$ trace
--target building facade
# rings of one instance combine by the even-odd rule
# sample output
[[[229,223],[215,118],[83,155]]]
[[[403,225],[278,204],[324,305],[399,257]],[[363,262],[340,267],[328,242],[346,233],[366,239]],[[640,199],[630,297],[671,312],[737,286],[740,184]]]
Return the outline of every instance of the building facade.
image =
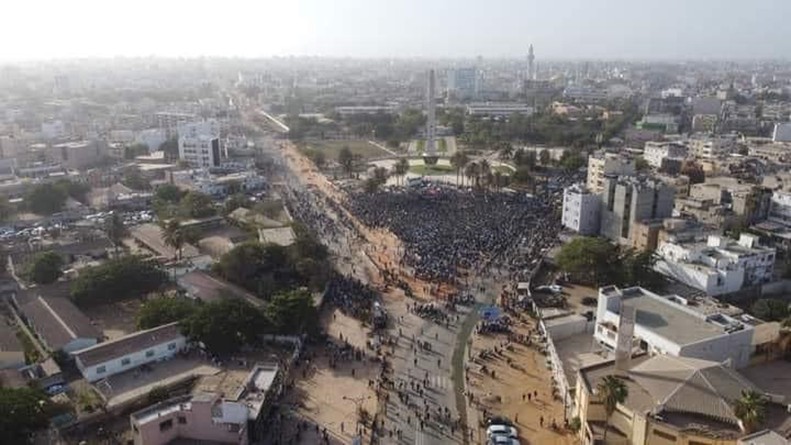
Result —
[[[657,169],[661,167],[664,159],[682,159],[686,157],[687,153],[687,149],[685,145],[677,142],[658,142],[648,141],[645,146],[643,157],[650,166]]]
[[[478,69],[474,67],[465,67],[452,69],[448,71],[447,88],[448,94],[458,99],[473,99],[478,97],[481,89],[481,81]]]
[[[564,189],[564,195],[562,213],[562,222],[563,226],[583,235],[597,235],[599,231],[600,207],[601,203],[598,195],[591,193],[583,184],[576,184]]]
[[[658,259],[655,265],[657,271],[697,289],[703,290],[710,295],[720,295],[735,292],[745,287],[766,283],[773,279],[776,252],[774,248],[759,246],[757,235],[742,233],[737,242],[720,235],[710,235],[705,243],[696,242],[684,243],[666,242],[660,245],[657,250]]]
[[[602,193],[604,189],[604,178],[608,175],[625,176],[634,175],[636,172],[635,163],[633,159],[613,153],[608,153],[600,151],[593,154],[588,157],[587,182],[586,180],[587,189],[594,193]]]
[[[674,295],[661,296],[639,287],[619,289],[613,285],[599,289],[594,339],[608,350],[615,350],[620,332],[621,315],[627,305],[635,309],[632,342],[633,350],[644,350],[650,355],[664,354],[680,357],[688,357],[714,361],[720,363],[728,361],[738,368],[749,365],[753,349],[753,328],[751,324],[719,312],[703,313],[696,310],[689,300]]]
[[[674,188],[661,181],[647,178],[606,176],[603,181],[602,202],[600,223],[601,235],[620,244],[628,244],[635,223],[650,220],[657,220],[671,217],[674,203]]]
[[[77,367],[88,382],[93,382],[136,368],[145,364],[164,360],[172,357],[185,348],[187,340],[180,332],[177,322],[134,333],[78,351],[73,354]]]

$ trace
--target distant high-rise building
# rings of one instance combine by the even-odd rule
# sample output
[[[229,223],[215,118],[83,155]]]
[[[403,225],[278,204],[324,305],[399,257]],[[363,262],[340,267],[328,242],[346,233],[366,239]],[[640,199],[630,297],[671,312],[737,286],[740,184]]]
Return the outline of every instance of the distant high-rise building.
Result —
[[[448,71],[447,90],[449,94],[459,99],[464,99],[477,98],[481,88],[480,76],[477,67],[471,67],[457,68]]]
[[[528,54],[528,61],[527,80],[536,80],[535,58],[534,49],[532,44],[530,44]]]

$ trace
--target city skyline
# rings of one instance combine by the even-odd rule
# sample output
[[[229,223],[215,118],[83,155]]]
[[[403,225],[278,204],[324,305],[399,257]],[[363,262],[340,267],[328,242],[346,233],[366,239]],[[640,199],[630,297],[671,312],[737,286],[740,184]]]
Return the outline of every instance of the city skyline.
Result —
[[[772,0],[750,2],[750,13],[745,14],[736,2],[697,1],[691,4],[678,0],[636,6],[624,0],[613,0],[604,6],[578,0],[555,2],[500,0],[484,5],[467,0],[438,0],[427,3],[409,0],[395,4],[357,0],[341,0],[332,4],[315,0],[253,3],[245,0],[228,0],[219,8],[198,7],[182,2],[159,3],[147,0],[119,5],[88,0],[69,4],[47,0],[8,4],[8,17],[16,17],[0,29],[0,40],[15,43],[0,50],[0,61],[33,60],[53,58],[134,57],[150,56],[173,57],[221,56],[253,58],[279,56],[430,58],[506,58],[525,57],[530,43],[536,47],[536,60],[571,59],[685,60],[784,59],[791,53],[791,28],[784,26],[783,18],[791,14],[791,3]]]

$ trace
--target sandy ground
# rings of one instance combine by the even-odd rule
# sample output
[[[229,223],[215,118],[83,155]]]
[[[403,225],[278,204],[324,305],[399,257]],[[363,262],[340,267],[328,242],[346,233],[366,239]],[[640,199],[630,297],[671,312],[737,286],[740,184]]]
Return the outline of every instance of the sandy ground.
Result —
[[[511,343],[512,349],[507,349],[500,346],[508,340],[504,334],[473,334],[471,358],[477,357],[480,351],[497,347],[502,351],[502,355],[488,358],[485,362],[489,370],[494,370],[494,377],[480,373],[480,365],[470,359],[467,390],[473,393],[475,403],[468,405],[468,415],[471,423],[478,424],[478,420],[482,418],[484,409],[493,414],[506,416],[516,423],[523,444],[572,444],[577,442],[571,433],[566,434],[553,430],[551,426],[553,419],[561,426],[564,421],[562,403],[553,398],[551,380],[545,357],[537,349],[520,344]],[[527,335],[535,326],[535,322],[525,317],[526,322],[516,322],[513,333]],[[480,428],[475,434],[475,438],[484,437],[486,433]],[[512,361],[511,366],[506,362],[509,357]]]
[[[361,406],[373,415],[377,409],[377,400],[374,390],[368,384],[369,380],[375,380],[379,369],[378,364],[365,359],[360,361],[340,362],[334,367],[330,367],[329,358],[324,352],[324,347],[316,346],[308,349],[304,357],[314,357],[302,363],[292,374],[295,378],[294,385],[283,398],[282,404],[288,408],[280,411],[285,413],[283,432],[282,436],[270,438],[269,443],[280,441],[287,443],[291,440],[296,444],[315,444],[320,442],[320,438],[325,429],[331,444],[350,443],[354,435],[357,417],[357,405]],[[322,322],[331,338],[338,343],[341,339],[358,348],[365,350],[368,329],[357,320],[342,314],[338,309],[323,313]],[[307,422],[309,427],[301,432],[297,440],[297,425],[301,422]],[[318,434],[314,425],[319,425]]]

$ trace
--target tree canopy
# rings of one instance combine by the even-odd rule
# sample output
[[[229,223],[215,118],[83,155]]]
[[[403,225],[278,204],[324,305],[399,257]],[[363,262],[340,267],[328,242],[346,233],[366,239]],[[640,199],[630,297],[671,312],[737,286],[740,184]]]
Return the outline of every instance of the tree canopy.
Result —
[[[758,318],[765,321],[782,321],[789,317],[789,306],[788,302],[776,299],[759,299],[752,304],[751,309],[752,314]]]
[[[279,294],[274,296],[266,307],[266,314],[276,332],[289,335],[298,334],[305,332],[312,334],[316,333],[319,327],[318,311],[309,292],[304,290],[295,290],[288,292]]]
[[[35,254],[27,264],[23,273],[26,279],[37,284],[49,284],[55,282],[62,274],[62,268],[64,264],[63,258],[58,253],[51,251],[45,251]]]
[[[604,238],[592,237],[579,237],[564,245],[555,259],[558,266],[579,282],[596,285],[615,285],[622,286],[637,285],[655,289],[660,288],[664,281],[660,274],[653,270],[655,259],[653,252],[639,251],[614,245]]]
[[[245,345],[255,344],[259,335],[270,331],[270,327],[266,318],[260,310],[243,300],[235,298],[228,298],[200,305],[197,310],[182,323],[182,332],[191,339],[202,343],[212,352],[219,355],[232,354]]]
[[[202,218],[212,216],[216,214],[216,210],[213,204],[213,199],[209,196],[200,192],[190,191],[185,194],[181,199],[179,203],[180,213],[184,218]]]
[[[35,186],[29,191],[25,199],[28,208],[31,212],[42,215],[50,215],[61,211],[65,205],[68,195],[64,189],[52,183],[44,183]]]
[[[51,418],[65,411],[65,407],[52,402],[47,394],[42,389],[27,387],[19,388],[0,388],[0,443],[7,444],[20,444],[31,443],[32,433],[47,427]]]
[[[137,297],[159,289],[167,280],[167,275],[156,263],[137,256],[126,256],[112,259],[100,265],[83,269],[78,277],[73,283],[71,289],[71,296],[77,305],[87,305],[117,301],[132,297]]]
[[[263,298],[299,286],[307,286],[311,289],[321,289],[328,279],[327,252],[326,248],[318,242],[301,226],[296,225],[294,229],[296,237],[295,243],[287,247],[257,242],[249,242],[238,245],[221,257],[214,267],[215,272],[226,280],[241,286]]]
[[[153,298],[146,300],[141,307],[137,315],[137,327],[140,329],[147,329],[173,322],[185,320],[194,314],[198,308],[195,302],[186,298],[160,296],[162,297]]]

